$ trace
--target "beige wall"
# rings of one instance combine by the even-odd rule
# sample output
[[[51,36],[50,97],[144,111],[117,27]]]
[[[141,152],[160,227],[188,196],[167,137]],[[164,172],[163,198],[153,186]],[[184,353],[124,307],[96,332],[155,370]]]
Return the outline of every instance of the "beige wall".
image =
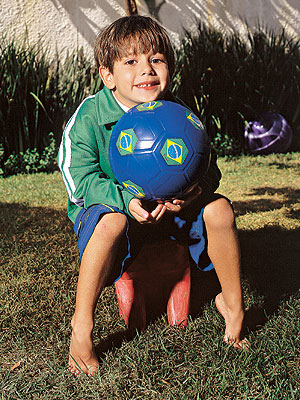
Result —
[[[0,0],[0,14],[1,18],[0,33],[4,33],[10,36],[14,35],[18,38],[23,37],[27,29],[29,41],[34,43],[38,41],[42,42],[48,46],[53,54],[56,48],[62,54],[82,46],[87,54],[92,55],[92,46],[96,33],[107,24],[120,17],[125,15],[123,4],[123,0]],[[244,30],[241,21],[246,19],[250,26],[256,26],[258,21],[277,32],[284,26],[288,35],[299,38],[300,26],[300,0],[163,0],[138,0],[137,2],[140,14],[153,15],[167,28],[174,43],[178,43],[182,27],[189,28],[193,27],[195,17],[200,18],[207,23],[225,32],[236,30],[243,34]]]

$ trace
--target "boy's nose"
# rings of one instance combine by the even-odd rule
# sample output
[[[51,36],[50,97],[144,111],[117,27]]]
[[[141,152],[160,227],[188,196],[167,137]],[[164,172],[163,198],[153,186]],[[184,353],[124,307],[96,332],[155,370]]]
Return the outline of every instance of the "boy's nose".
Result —
[[[153,73],[153,69],[151,64],[149,62],[145,62],[141,67],[141,74],[144,75],[145,75]]]

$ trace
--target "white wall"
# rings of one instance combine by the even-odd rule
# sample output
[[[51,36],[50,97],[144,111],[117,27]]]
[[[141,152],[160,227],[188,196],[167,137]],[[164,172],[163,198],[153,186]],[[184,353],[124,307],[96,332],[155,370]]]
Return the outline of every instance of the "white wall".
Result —
[[[47,45],[54,55],[56,47],[61,55],[78,47],[83,46],[86,54],[92,56],[92,48],[96,33],[109,23],[118,18],[125,15],[123,0],[0,0],[0,33],[19,38],[24,37],[26,30],[30,42],[35,43],[39,41]],[[256,26],[258,21],[268,27],[278,32],[284,26],[287,34],[293,37],[299,37],[300,27],[300,0],[163,0],[137,0],[139,14],[155,16],[168,30],[174,43],[178,43],[183,26],[188,29],[193,27],[195,17],[203,20],[208,24],[225,32],[236,30],[243,34],[245,25],[241,23],[245,19],[251,27]]]

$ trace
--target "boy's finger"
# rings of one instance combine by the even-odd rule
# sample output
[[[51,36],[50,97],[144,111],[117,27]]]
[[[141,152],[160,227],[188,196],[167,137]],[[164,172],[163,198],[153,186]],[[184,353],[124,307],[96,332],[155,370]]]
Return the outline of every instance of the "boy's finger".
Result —
[[[151,217],[149,213],[144,210],[145,211],[139,212],[134,212],[133,215],[137,221],[141,223],[145,223],[148,222]]]
[[[157,223],[158,222],[159,222],[162,217],[164,214],[167,208],[165,205],[162,205],[162,206],[156,217],[154,217]]]
[[[184,202],[184,200],[174,199],[172,203],[170,204],[178,205],[182,205]]]
[[[175,212],[179,212],[181,210],[182,206],[184,203],[184,201],[180,200],[173,200],[173,202],[166,202],[165,205],[168,211]]]
[[[133,199],[131,203],[130,211],[131,213],[138,222],[148,221],[150,215],[149,212],[142,207],[142,203],[137,199]]]
[[[151,218],[152,222],[157,222],[160,217],[164,214],[166,207],[165,208],[164,204],[159,203],[151,213],[150,216],[149,221]]]

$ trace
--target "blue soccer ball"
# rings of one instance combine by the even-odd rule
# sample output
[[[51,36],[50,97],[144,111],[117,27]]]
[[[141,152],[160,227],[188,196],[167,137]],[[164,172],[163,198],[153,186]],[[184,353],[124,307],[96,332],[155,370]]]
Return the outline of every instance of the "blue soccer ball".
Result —
[[[132,194],[138,198],[146,200],[168,200],[182,196],[186,189],[205,175],[209,166],[210,156],[210,142],[204,126],[195,114],[181,105],[168,101],[152,101],[154,102],[143,103],[130,109],[117,123],[113,130],[109,146],[109,156],[112,169],[117,181]]]

